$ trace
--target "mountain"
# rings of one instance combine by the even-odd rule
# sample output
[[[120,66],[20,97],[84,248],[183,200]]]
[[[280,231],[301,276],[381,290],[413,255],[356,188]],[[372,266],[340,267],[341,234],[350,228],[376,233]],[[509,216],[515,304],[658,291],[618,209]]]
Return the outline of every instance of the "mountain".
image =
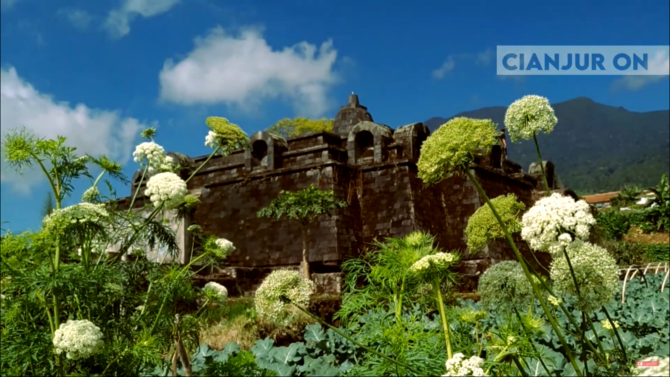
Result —
[[[660,179],[661,175],[668,172],[670,161],[670,111],[666,110],[640,113],[628,111],[622,107],[614,107],[601,104],[587,98],[582,97],[553,105],[559,123],[551,134],[538,136],[543,159],[550,160],[555,164],[557,173],[565,186],[583,194],[618,190],[627,184],[636,184],[644,187],[655,186]],[[531,163],[537,160],[534,142],[528,141],[513,144],[508,141],[508,151],[510,159],[521,164],[526,171]],[[507,107],[491,107],[465,112],[453,116],[493,120],[500,128],[504,127],[504,118]],[[450,119],[436,117],[423,122],[432,132]]]

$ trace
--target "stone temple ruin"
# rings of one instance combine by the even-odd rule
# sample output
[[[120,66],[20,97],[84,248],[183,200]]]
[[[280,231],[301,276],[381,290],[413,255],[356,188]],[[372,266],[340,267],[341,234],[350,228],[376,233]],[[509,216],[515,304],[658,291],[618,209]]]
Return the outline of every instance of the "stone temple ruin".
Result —
[[[445,251],[461,250],[463,261],[459,267],[464,289],[473,289],[478,275],[495,262],[514,257],[504,242],[494,242],[482,251],[470,256],[466,249],[465,228],[469,217],[484,203],[474,186],[464,177],[453,177],[427,189],[417,175],[417,166],[421,145],[429,135],[429,129],[421,123],[413,123],[395,129],[374,122],[366,107],[360,105],[357,95],[352,94],[347,105],[342,106],[334,121],[333,131],[286,139],[264,132],[258,132],[250,136],[251,149],[234,151],[230,156],[212,158],[189,183],[189,192],[199,197],[201,203],[190,217],[172,223],[182,250],[179,260],[184,264],[191,249],[191,240],[186,228],[191,224],[199,224],[205,232],[233,241],[236,248],[218,272],[203,279],[217,281],[225,285],[233,296],[251,294],[268,273],[277,268],[298,268],[301,257],[301,227],[294,221],[258,218],[256,213],[275,199],[281,190],[296,191],[313,184],[320,189],[332,189],[338,197],[348,203],[347,207],[321,219],[308,231],[309,260],[318,291],[322,293],[339,293],[341,286],[340,264],[347,258],[358,255],[375,240],[404,236],[415,230],[424,230],[435,236],[438,246]],[[490,198],[513,192],[528,207],[540,196],[542,181],[537,168],[533,167],[526,174],[518,164],[508,160],[504,130],[501,130],[499,145],[494,147],[489,155],[477,160],[473,171]],[[197,167],[207,156],[192,158],[172,153],[186,169],[181,173],[187,178],[190,167]],[[551,162],[544,162],[552,189],[560,189]],[[130,197],[118,200],[119,206],[129,206]],[[135,174],[132,190],[136,189],[141,174]],[[144,199],[135,201],[138,208],[144,205]]]

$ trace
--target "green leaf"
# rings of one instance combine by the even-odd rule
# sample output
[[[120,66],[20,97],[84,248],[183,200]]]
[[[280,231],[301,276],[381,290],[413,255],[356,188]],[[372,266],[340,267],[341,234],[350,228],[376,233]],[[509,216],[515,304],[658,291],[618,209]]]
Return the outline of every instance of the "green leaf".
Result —
[[[305,335],[304,337],[305,341],[311,342],[318,343],[326,339],[326,334],[323,330],[322,326],[319,324],[312,324],[305,327]]]

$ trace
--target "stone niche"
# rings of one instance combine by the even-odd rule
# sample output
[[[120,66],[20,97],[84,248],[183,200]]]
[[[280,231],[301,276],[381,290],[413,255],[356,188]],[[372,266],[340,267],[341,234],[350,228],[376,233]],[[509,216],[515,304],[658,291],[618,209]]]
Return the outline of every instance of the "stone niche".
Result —
[[[380,163],[384,161],[383,153],[387,145],[393,141],[393,132],[391,128],[387,126],[378,124],[371,122],[364,121],[359,123],[351,129],[347,139],[347,147],[348,161],[350,165],[358,165],[371,162],[376,163]]]
[[[427,139],[430,134],[430,130],[422,123],[413,123],[398,128],[393,134],[393,137],[396,142],[402,145],[403,151],[403,158],[409,159],[410,161],[417,162],[420,156],[420,152],[423,142]]]
[[[282,154],[289,149],[286,140],[279,136],[264,131],[260,131],[253,134],[250,138],[251,148],[244,151],[245,168],[248,172],[259,168],[271,170],[282,168]]]

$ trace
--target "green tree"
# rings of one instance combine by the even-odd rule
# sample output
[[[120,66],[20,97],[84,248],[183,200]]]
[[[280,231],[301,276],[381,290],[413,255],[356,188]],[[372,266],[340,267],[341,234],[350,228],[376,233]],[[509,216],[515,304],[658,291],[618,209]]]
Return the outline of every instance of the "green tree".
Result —
[[[47,195],[43,204],[41,215],[43,219],[44,218],[52,213],[55,208],[55,204],[51,193],[47,193]]]
[[[320,216],[324,214],[330,215],[329,211],[345,207],[346,203],[335,198],[333,190],[323,191],[316,188],[312,184],[308,188],[295,192],[282,191],[277,198],[270,203],[267,207],[258,212],[258,217],[263,217],[280,219],[285,216],[300,223],[303,243],[301,268],[305,278],[310,280],[310,274],[307,247],[307,235],[308,227]]]
[[[299,118],[291,119],[285,118],[272,125],[267,131],[282,137],[287,138],[322,132],[331,132],[333,127],[333,119],[328,119],[312,120],[312,119],[297,117]]]

